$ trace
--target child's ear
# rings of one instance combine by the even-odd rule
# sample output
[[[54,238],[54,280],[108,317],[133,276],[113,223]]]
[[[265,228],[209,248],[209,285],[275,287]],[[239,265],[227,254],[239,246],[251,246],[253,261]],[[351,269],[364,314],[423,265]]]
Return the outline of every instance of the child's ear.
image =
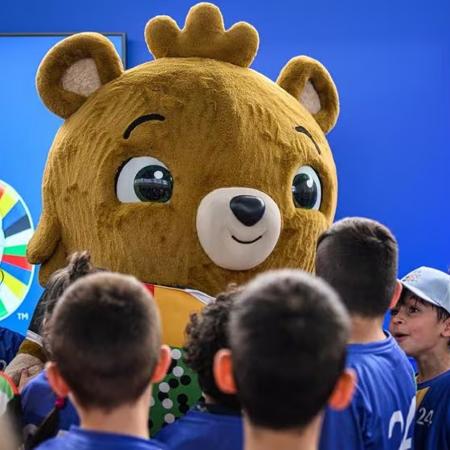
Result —
[[[64,398],[68,396],[70,390],[67,384],[61,375],[58,367],[55,362],[47,362],[45,369],[48,381],[52,389],[58,397]]]
[[[395,307],[401,295],[403,287],[400,281],[397,280],[396,283],[393,295],[391,299],[391,303],[390,304],[389,309],[391,309]]]
[[[337,382],[329,399],[328,403],[331,408],[337,410],[342,410],[346,408],[351,402],[356,385],[357,377],[355,372],[351,369],[345,369],[340,376]]]
[[[450,317],[444,321],[444,328],[442,334],[445,337],[449,337],[450,339]]]
[[[214,377],[216,384],[223,393],[228,394],[236,394],[237,390],[233,372],[233,365],[231,351],[228,349],[220,349],[216,354],[214,358],[214,362],[213,369]]]
[[[46,55],[39,66],[36,78],[37,89],[44,104],[53,112],[63,118],[67,118],[80,108],[87,98],[105,84],[118,77],[123,73],[122,63],[112,43],[103,35],[96,33],[79,33],[65,39],[54,46]]]
[[[304,106],[313,117],[325,133],[331,130],[336,123],[339,112],[339,100],[337,91],[334,83],[330,75],[323,65],[317,61],[306,56],[298,56],[290,60],[281,71],[277,80],[277,84],[299,101],[298,102]]]
[[[159,359],[153,373],[151,380],[152,383],[156,383],[161,381],[165,376],[171,362],[171,353],[170,348],[166,345],[162,345],[160,350],[160,354]]]

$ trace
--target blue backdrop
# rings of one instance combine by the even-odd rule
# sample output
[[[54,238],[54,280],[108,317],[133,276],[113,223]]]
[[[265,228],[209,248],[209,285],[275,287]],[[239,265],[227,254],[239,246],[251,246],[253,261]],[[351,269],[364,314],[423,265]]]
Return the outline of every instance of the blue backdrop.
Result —
[[[274,80],[285,63],[294,55],[305,54],[320,60],[330,71],[340,92],[341,114],[336,128],[328,135],[338,168],[339,192],[337,218],[353,215],[372,217],[388,225],[397,236],[400,246],[400,275],[422,264],[448,270],[450,263],[450,209],[448,205],[450,196],[450,3],[446,0],[421,1],[381,0],[375,2],[320,0],[313,2],[292,1],[264,2],[253,0],[224,0],[214,2],[221,7],[227,27],[242,19],[252,23],[260,33],[260,51],[252,67]],[[148,19],[157,14],[167,14],[182,24],[189,8],[195,1],[163,1],[135,0],[131,2],[84,0],[61,2],[53,0],[43,2],[2,0],[3,12],[0,21],[0,32],[123,31],[127,33],[127,66],[132,67],[150,59],[143,37],[143,29]],[[11,117],[19,131],[5,149],[3,140],[1,149],[0,180],[11,174],[4,175],[3,152],[12,152],[18,139],[27,140],[26,153],[14,154],[21,166],[21,180],[30,177],[29,167],[41,173],[54,128],[38,131],[25,119],[30,109],[40,107],[37,101],[20,104],[18,99],[10,98],[7,102],[1,97],[0,118]],[[38,147],[34,144],[37,132],[46,134],[48,145]],[[24,199],[35,195],[25,183],[19,190]],[[39,205],[30,204],[33,216],[37,217]],[[2,57],[3,72],[8,62]]]

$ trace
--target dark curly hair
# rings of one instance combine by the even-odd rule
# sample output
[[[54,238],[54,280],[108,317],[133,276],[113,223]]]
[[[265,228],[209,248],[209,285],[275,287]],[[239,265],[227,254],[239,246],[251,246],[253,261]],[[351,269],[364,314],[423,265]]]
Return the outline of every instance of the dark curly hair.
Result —
[[[220,391],[215,382],[213,372],[214,357],[218,350],[229,347],[228,331],[229,313],[235,298],[242,291],[235,285],[230,285],[226,291],[218,295],[215,301],[207,306],[199,313],[195,313],[191,315],[190,320],[186,328],[187,339],[185,349],[185,360],[187,365],[197,373],[201,390],[221,405],[234,409],[240,410],[240,403],[235,395],[225,394]]]
[[[46,286],[40,302],[44,308],[42,313],[40,331],[43,341],[43,349],[46,357],[49,357],[48,340],[48,331],[46,325],[49,321],[53,313],[55,307],[61,297],[70,285],[80,278],[85,276],[102,270],[92,265],[91,261],[91,257],[88,251],[73,252],[67,259],[67,265],[52,274]]]
[[[48,282],[44,293],[42,299],[45,304],[45,314],[48,319],[53,312],[57,302],[68,287],[78,279],[91,273],[95,273],[99,270],[92,265],[90,253],[86,251],[74,252],[67,258],[67,265],[53,273]]]

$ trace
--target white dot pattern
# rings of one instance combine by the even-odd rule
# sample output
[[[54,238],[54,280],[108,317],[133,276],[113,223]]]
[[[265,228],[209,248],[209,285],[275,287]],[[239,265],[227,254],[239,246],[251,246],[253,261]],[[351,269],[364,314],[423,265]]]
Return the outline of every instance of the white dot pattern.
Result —
[[[170,389],[170,387],[168,383],[164,382],[159,385],[159,390],[164,393],[168,393]]]
[[[176,366],[175,368],[174,366],[173,372],[172,370],[173,375],[177,377],[181,377],[183,375],[184,371],[182,367],[178,366]]]
[[[173,423],[175,421],[175,417],[174,415],[169,413],[164,416],[164,421],[167,423]]]

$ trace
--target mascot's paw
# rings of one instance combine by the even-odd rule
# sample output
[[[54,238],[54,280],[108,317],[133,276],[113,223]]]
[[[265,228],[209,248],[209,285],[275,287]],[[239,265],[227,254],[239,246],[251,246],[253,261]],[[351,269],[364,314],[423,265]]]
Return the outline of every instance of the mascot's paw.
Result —
[[[28,379],[40,372],[44,367],[44,363],[40,359],[35,356],[28,354],[24,353],[20,353],[16,355],[16,356],[5,369],[5,373],[13,380],[16,386],[23,385],[24,385],[24,378],[20,384],[22,375]]]

